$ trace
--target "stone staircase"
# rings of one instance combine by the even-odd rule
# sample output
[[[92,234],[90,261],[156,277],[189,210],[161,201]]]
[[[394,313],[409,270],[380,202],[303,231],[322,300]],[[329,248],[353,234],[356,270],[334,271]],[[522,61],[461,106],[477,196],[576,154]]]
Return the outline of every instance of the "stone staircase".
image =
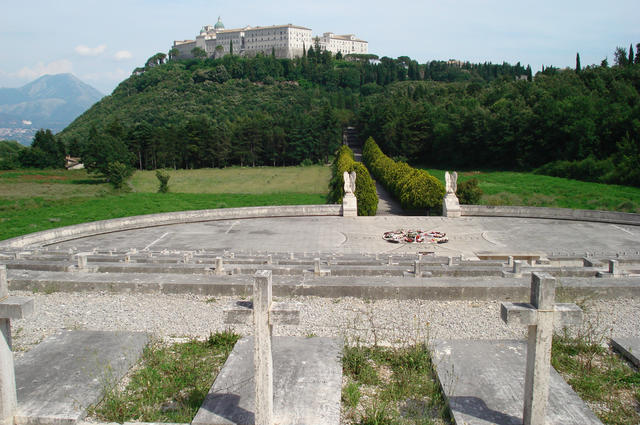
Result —
[[[328,296],[412,297],[421,298],[485,296],[509,288],[517,293],[528,286],[531,272],[545,272],[562,279],[563,285],[604,289],[614,285],[619,291],[640,291],[640,257],[616,258],[613,271],[609,259],[560,255],[547,257],[525,253],[481,255],[486,259],[436,256],[432,253],[388,255],[381,254],[289,253],[206,251],[140,251],[94,250],[90,252],[45,248],[27,251],[0,251],[0,264],[6,264],[12,290],[55,291],[85,291],[104,290],[116,292],[129,291],[179,293],[189,292],[214,295],[245,293],[249,292],[256,270],[271,270],[274,277],[274,291],[280,295],[297,294]],[[433,288],[449,288],[439,295]]]

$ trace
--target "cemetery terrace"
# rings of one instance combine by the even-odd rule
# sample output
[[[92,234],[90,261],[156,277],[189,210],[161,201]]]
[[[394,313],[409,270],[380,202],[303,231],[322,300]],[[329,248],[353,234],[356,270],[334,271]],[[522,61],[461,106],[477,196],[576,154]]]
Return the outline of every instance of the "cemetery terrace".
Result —
[[[170,340],[174,337],[201,337],[232,327],[242,335],[193,423],[213,425],[215,415],[236,423],[276,423],[283,410],[301,412],[295,404],[309,405],[304,392],[315,389],[327,411],[304,423],[339,423],[340,377],[339,358],[343,343],[396,345],[414,341],[427,341],[437,366],[437,375],[456,419],[459,412],[467,422],[492,419],[496,423],[515,423],[539,407],[524,409],[527,398],[539,385],[524,376],[527,369],[548,366],[548,356],[528,361],[523,340],[528,326],[567,325],[570,332],[580,332],[580,322],[536,318],[553,310],[576,313],[575,308],[550,307],[533,296],[537,284],[554,281],[556,301],[586,300],[585,324],[599,318],[597,330],[618,340],[622,351],[629,353],[638,334],[640,259],[636,226],[546,220],[468,217],[379,217],[301,217],[238,219],[151,227],[20,247],[0,246],[0,263],[5,264],[9,288],[15,295],[35,298],[35,315],[14,322],[17,345],[16,360],[17,377],[46,353],[56,352],[56,343],[69,347],[90,346],[107,334],[75,334],[79,330],[122,333],[120,340],[112,342],[115,357],[127,345],[134,358],[149,334]],[[599,423],[584,403],[552,368],[547,411],[556,423],[571,423],[566,415]],[[384,232],[401,227],[443,230],[450,239],[447,244],[389,244],[381,238]],[[515,394],[516,405],[495,404],[487,394],[466,384],[466,378],[483,376],[488,381]],[[499,302],[504,302],[504,317],[510,322],[517,316],[521,327],[501,323]],[[83,416],[86,407],[70,412],[66,423],[73,423]],[[469,358],[464,343],[485,359]],[[534,390],[525,393],[525,381],[533,382]],[[545,339],[530,337],[530,347]],[[483,365],[476,371],[467,370],[470,364]],[[539,227],[552,233],[538,237]],[[311,351],[292,354],[305,345]],[[338,382],[318,391],[319,384]],[[502,365],[502,371],[492,371],[492,364]],[[299,423],[291,415],[283,423]],[[590,238],[600,232],[609,238]],[[248,372],[259,371],[256,380]],[[20,419],[36,423],[41,419]]]

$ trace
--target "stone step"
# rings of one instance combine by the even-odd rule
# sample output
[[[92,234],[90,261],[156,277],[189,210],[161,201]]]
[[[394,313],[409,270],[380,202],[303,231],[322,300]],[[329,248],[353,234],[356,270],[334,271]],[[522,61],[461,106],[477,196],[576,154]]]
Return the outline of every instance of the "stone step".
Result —
[[[342,379],[342,368],[340,360],[342,353],[342,340],[337,338],[273,337],[273,405],[274,423],[281,425],[306,424],[323,425],[338,425],[340,421],[340,406]],[[253,337],[244,337],[237,343],[217,377],[203,404],[192,421],[191,425],[253,424],[255,399],[253,353]]]
[[[524,400],[524,383],[526,359],[526,343],[522,341],[498,340],[451,340],[447,341],[437,340],[433,342],[434,361],[438,377],[450,406],[456,425],[485,425],[490,424],[511,425],[522,424]],[[601,422],[582,400],[552,367],[546,421],[547,425],[601,425]]]
[[[31,261],[23,259],[4,262],[9,270],[20,270],[62,272],[124,273],[191,274],[211,275],[215,273],[215,263],[188,263],[119,262],[87,261],[85,269],[78,269],[77,262],[63,261]],[[322,270],[333,276],[402,276],[414,270],[415,258],[411,261],[395,261],[392,257],[390,266],[388,261],[375,260],[368,263],[361,261],[342,262],[334,260],[321,261]],[[472,277],[489,276],[499,277],[512,271],[512,266],[492,261],[475,261],[453,262],[451,266],[423,259],[419,262],[423,277]],[[246,262],[240,264],[237,259],[227,259],[223,265],[223,274],[244,274],[253,275],[258,269],[270,269],[274,275],[291,276],[300,276],[314,271],[314,260],[290,264],[275,261],[271,264]],[[555,277],[588,277],[605,276],[607,268],[584,267],[530,266],[522,265],[522,273],[529,273],[537,271],[549,273]],[[622,271],[622,274],[635,274],[631,271]]]
[[[611,339],[611,346],[623,356],[633,363],[636,367],[640,368],[640,338],[636,337],[617,337]]]
[[[15,417],[15,425],[74,425],[85,416],[87,408],[101,399],[109,386],[117,383],[138,359],[149,338],[145,333],[93,331],[64,331],[49,337],[15,361],[16,383],[18,402],[18,411]]]
[[[315,296],[335,298],[348,296],[369,299],[496,300],[512,300],[527,301],[530,293],[530,276],[498,278],[494,277],[435,277],[415,278],[412,272],[409,278],[393,276],[358,276],[354,277],[318,276],[312,273],[302,276],[286,276],[274,275],[274,296]],[[253,275],[233,275],[229,276],[137,273],[73,273],[7,270],[10,290],[50,292],[94,292],[98,291],[179,294],[187,293],[211,296],[225,296],[250,295],[253,283]],[[591,296],[605,299],[640,296],[640,277],[627,278],[561,278],[562,296],[571,297]]]

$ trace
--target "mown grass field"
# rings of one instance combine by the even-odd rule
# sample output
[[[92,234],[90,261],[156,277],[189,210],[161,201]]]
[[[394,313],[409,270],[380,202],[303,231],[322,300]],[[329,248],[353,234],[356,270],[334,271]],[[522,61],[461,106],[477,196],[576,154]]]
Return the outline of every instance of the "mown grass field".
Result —
[[[169,186],[171,192],[178,193],[241,193],[246,194],[287,193],[327,194],[329,181],[331,176],[330,168],[323,166],[311,166],[307,167],[266,167],[246,168],[236,167],[221,169],[167,170],[170,176]],[[130,182],[135,192],[156,192],[158,188],[158,181],[154,171],[137,171]]]
[[[0,172],[0,240],[38,231],[80,223],[129,216],[174,211],[272,205],[302,205],[326,203],[331,168],[318,166],[307,167],[269,168],[178,171],[173,172],[169,182],[170,192],[165,194],[156,193],[158,184],[154,172],[135,173],[130,181],[128,190],[116,191],[101,179],[87,174],[84,170],[71,171],[59,170],[28,170]]]
[[[312,166],[308,167],[272,167],[183,170],[170,171],[169,193],[157,194],[158,182],[153,171],[136,172],[129,181],[127,190],[115,191],[107,182],[84,171],[39,170],[0,171],[0,240],[47,229],[92,221],[136,215],[185,210],[273,205],[325,204],[331,172],[330,167]],[[521,205],[640,212],[640,188],[591,183],[526,173],[469,171],[460,173],[460,181],[476,177],[484,194],[480,203],[488,205]],[[444,182],[444,170],[427,170]]]
[[[493,171],[464,171],[459,173],[459,182],[475,178],[479,180],[479,186],[483,192],[480,204],[489,205],[518,205],[544,207],[554,207],[578,209],[607,210],[640,213],[640,188],[585,182],[530,173]],[[425,169],[444,183],[444,176],[445,170],[433,169]]]

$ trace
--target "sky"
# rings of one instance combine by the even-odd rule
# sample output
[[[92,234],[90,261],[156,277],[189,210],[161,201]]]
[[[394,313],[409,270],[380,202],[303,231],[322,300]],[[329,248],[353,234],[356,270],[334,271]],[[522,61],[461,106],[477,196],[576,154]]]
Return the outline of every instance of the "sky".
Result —
[[[45,74],[72,73],[105,94],[110,94],[117,85],[157,52],[167,53],[175,40],[194,39],[204,25],[214,25],[219,15],[227,29],[248,26],[263,26],[290,23],[311,28],[314,36],[327,32],[351,34],[368,41],[370,53],[391,57],[408,56],[422,63],[432,60],[458,59],[464,61],[530,65],[535,73],[543,66],[575,67],[576,53],[580,53],[582,66],[600,63],[606,57],[612,64],[615,47],[640,43],[640,1],[636,0],[540,0],[536,2],[493,0],[427,0],[399,3],[377,0],[321,1],[251,0],[235,1],[173,0],[33,0],[25,1],[5,0],[0,17],[0,38],[2,46],[0,57],[0,87],[19,87]]]

